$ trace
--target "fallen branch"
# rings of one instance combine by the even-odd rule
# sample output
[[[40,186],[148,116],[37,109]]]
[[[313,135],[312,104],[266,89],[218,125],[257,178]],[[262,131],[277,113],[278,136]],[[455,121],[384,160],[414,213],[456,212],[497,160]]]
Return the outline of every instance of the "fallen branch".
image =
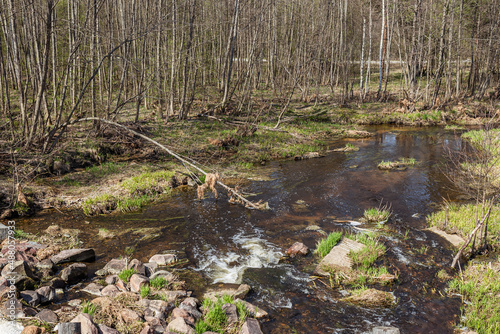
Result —
[[[194,164],[190,162],[173,151],[163,145],[152,139],[129,128],[125,126],[115,122],[95,117],[87,117],[71,121],[68,125],[74,124],[78,122],[94,121],[98,121],[112,125],[125,130],[156,145],[165,151],[185,165],[188,165],[200,172],[206,176],[207,174],[206,172]],[[218,184],[236,196],[248,207],[256,209],[262,209],[262,206],[258,204],[252,202],[243,197],[239,192],[226,185],[220,181],[217,181],[217,185]]]
[[[491,206],[490,206],[486,214],[474,229],[469,236],[467,240],[457,253],[454,258],[451,267],[454,268],[460,257],[464,249],[468,246],[472,239],[480,228],[481,228],[484,223],[489,217],[491,210]]]

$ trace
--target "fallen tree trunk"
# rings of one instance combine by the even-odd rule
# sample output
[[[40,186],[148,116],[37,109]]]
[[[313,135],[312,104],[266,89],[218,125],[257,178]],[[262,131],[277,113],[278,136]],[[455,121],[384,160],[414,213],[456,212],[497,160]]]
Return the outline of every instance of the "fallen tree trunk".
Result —
[[[112,125],[125,130],[133,134],[154,144],[162,149],[185,165],[188,165],[200,172],[206,176],[208,174],[203,170],[195,165],[168,148],[154,140],[127,127],[121,124],[108,120],[95,117],[85,117],[87,118],[82,118],[72,121],[67,124],[68,125],[74,124],[80,122],[93,121],[97,121]],[[263,205],[258,203],[254,203],[248,200],[244,197],[236,190],[226,185],[220,181],[217,181],[217,184],[221,186],[236,196],[244,203],[246,207],[257,209],[263,209],[266,207]]]

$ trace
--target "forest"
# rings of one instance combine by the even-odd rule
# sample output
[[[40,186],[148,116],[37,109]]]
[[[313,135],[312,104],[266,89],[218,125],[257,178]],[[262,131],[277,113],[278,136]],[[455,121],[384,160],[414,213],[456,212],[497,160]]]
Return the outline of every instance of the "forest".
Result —
[[[432,0],[377,1],[317,0],[202,1],[134,0],[21,1],[1,0],[0,79],[2,127],[14,147],[37,147],[49,152],[70,123],[82,117],[89,116],[121,121],[125,110],[134,110],[132,121],[137,122],[154,113],[158,120],[185,119],[191,115],[210,113],[234,116],[255,112],[257,99],[272,98],[284,105],[293,97],[304,101],[331,100],[343,105],[349,101],[373,101],[404,100],[412,112],[415,103],[422,103],[424,109],[438,109],[451,100],[498,98],[500,74],[500,8],[498,0]]]

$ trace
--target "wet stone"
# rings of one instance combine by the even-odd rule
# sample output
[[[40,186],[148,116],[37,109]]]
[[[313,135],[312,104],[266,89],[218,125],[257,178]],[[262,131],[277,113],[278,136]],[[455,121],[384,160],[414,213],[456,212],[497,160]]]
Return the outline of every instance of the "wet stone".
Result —
[[[287,255],[293,258],[297,256],[305,256],[308,252],[309,251],[308,247],[304,245],[305,244],[299,242],[295,242],[286,252]]]

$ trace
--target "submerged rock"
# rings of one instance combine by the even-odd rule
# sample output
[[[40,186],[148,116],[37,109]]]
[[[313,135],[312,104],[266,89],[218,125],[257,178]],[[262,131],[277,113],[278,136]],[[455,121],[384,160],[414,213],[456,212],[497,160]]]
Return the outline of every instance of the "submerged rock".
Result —
[[[296,156],[295,155],[294,160],[303,160],[305,159],[320,158],[324,156],[319,154],[321,153],[315,152],[309,152],[305,154],[300,156]]]

